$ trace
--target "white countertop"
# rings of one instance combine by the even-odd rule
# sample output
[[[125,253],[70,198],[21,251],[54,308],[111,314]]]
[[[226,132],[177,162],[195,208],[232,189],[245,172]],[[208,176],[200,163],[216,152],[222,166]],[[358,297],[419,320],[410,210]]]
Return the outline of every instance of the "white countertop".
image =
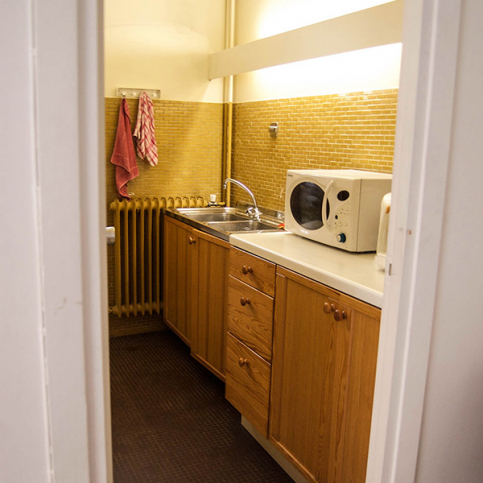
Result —
[[[338,290],[377,307],[381,308],[384,283],[384,271],[378,270],[374,264],[375,253],[352,253],[317,243],[288,232],[273,233],[253,233],[230,235],[230,243],[239,248],[271,261],[279,265]]]

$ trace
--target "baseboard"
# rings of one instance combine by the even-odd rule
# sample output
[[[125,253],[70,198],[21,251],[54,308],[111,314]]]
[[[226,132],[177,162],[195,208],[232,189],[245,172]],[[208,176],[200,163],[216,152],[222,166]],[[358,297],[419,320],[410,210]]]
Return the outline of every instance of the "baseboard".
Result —
[[[271,442],[266,439],[247,419],[242,416],[241,419],[241,424],[279,465],[294,481],[296,483],[309,483],[308,481],[292,463],[291,463],[274,447]]]
[[[141,316],[135,317],[125,317],[120,318],[117,316],[111,314],[109,317],[109,338],[129,335],[133,335],[151,332],[156,332],[168,329],[164,323],[159,315],[149,315],[142,317]]]

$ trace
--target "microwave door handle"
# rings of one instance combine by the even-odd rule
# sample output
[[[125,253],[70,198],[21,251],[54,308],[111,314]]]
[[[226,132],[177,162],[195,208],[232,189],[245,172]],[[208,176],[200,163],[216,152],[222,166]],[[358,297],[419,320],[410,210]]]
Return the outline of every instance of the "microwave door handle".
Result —
[[[327,204],[329,196],[329,193],[334,183],[334,180],[332,180],[328,183],[322,205],[322,219],[324,226],[327,226],[327,228],[331,228],[330,223],[330,215],[328,219],[327,216]]]

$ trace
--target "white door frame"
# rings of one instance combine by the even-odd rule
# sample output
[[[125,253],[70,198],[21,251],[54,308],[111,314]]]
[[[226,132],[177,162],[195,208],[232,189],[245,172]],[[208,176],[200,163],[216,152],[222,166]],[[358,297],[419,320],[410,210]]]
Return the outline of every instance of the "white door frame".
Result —
[[[106,225],[105,162],[104,59],[104,6],[102,0],[78,0],[79,52],[79,69],[80,173],[82,260],[83,275],[85,363],[87,394],[87,411],[90,482],[104,482],[109,483],[113,482],[110,388],[109,355],[109,326],[108,315]]]
[[[406,0],[405,5],[403,37],[403,56],[399,94],[393,184],[393,197],[388,246],[388,262],[391,266],[391,275],[386,277],[384,293],[376,384],[367,478],[368,483],[406,483],[414,481],[415,477],[428,365],[441,240],[447,173],[450,149],[454,92],[457,63],[461,0],[446,1],[436,0]]]
[[[103,46],[103,6],[101,0],[32,0],[31,4],[32,28],[32,64],[34,99],[35,151],[39,237],[39,253],[42,276],[42,305],[46,382],[47,421],[49,436],[51,482],[112,482],[111,430],[109,390],[106,241],[105,236],[105,216]]]

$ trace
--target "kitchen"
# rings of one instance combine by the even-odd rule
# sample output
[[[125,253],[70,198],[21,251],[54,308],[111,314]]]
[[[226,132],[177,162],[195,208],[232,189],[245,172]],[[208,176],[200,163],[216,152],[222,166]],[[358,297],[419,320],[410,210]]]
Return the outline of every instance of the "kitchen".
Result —
[[[156,138],[159,145],[159,164],[153,168],[146,162],[137,163],[141,174],[127,185],[134,198],[154,197],[202,197],[206,200],[214,193],[221,202],[223,196],[231,191],[231,203],[250,201],[249,195],[237,186],[231,185],[222,193],[224,177],[236,178],[250,188],[262,208],[284,211],[286,169],[343,168],[371,170],[391,173],[394,145],[401,49],[400,43],[319,58],[287,65],[236,75],[233,96],[233,132],[231,174],[227,174],[224,132],[224,111],[227,107],[222,78],[207,81],[206,66],[197,59],[224,49],[225,2],[217,1],[205,8],[204,3],[194,2],[188,10],[167,4],[151,3],[133,13],[128,4],[106,2],[105,101],[106,111],[106,210],[108,225],[113,225],[113,214],[109,204],[118,197],[110,160],[116,134],[120,100],[118,89],[122,87],[161,88],[161,100],[154,100]],[[264,27],[270,36],[280,32],[280,26],[288,23],[284,16],[295,20],[294,28],[313,22],[317,11],[320,19],[342,13],[342,1],[333,13],[312,0],[299,15],[293,15],[293,9],[300,11],[299,4],[287,1],[283,11],[277,2],[244,2],[237,7],[236,44],[246,44],[257,39]],[[123,320],[111,319],[111,335],[123,334]],[[132,124],[136,121],[137,99],[127,96]],[[278,134],[276,138],[269,136],[269,125],[278,121]],[[113,280],[109,280],[111,305],[113,305]],[[137,322],[131,317],[128,324],[132,329]],[[350,30],[357,18],[344,27]],[[371,1],[368,7],[379,3]]]
[[[401,45],[396,43],[339,55],[297,63],[296,76],[291,81],[285,65],[283,72],[263,71],[260,80],[254,73],[240,74],[235,77],[233,112],[233,164],[228,168],[224,159],[223,115],[228,105],[216,101],[222,100],[221,78],[207,82],[202,72],[195,78],[192,65],[200,55],[195,49],[222,50],[223,35],[214,36],[225,15],[222,2],[212,2],[208,7],[198,4],[185,10],[173,5],[154,10],[140,9],[134,14],[117,3],[106,5],[106,156],[108,224],[116,212],[110,209],[112,200],[116,198],[113,168],[109,161],[116,132],[120,100],[119,93],[125,92],[133,123],[137,113],[137,98],[130,99],[130,90],[118,90],[119,86],[157,88],[156,80],[167,89],[161,89],[161,100],[153,96],[159,163],[153,167],[138,159],[140,176],[129,182],[128,189],[133,198],[154,197],[167,199],[208,197],[214,193],[221,202],[226,192],[220,185],[231,167],[231,176],[252,188],[260,208],[283,211],[285,175],[288,168],[353,168],[390,172],[394,139]],[[164,282],[164,319],[191,348],[193,354],[224,379],[223,347],[209,347],[210,340],[196,342],[192,335],[196,330],[186,319],[185,310],[190,304],[179,281],[189,279],[190,275],[175,272],[186,264],[183,256],[176,257],[176,250],[186,253],[182,241],[177,238],[186,232],[182,229],[172,235],[165,224],[165,243],[164,270],[174,274]],[[286,2],[284,12],[278,3],[241,2],[237,8],[235,22],[236,44],[247,44],[255,39],[256,31],[278,28],[282,25],[289,27],[286,17],[293,18],[294,3]],[[139,318],[134,314],[128,318],[111,315],[110,324],[112,336],[146,331],[152,318],[155,331],[161,321],[156,316]],[[218,303],[211,301],[208,306],[223,307],[222,301],[228,280],[215,287],[223,277],[216,268],[206,267],[211,279],[200,274],[198,285],[204,293],[198,297],[212,299],[218,293]],[[316,2],[305,5],[305,15],[292,28],[314,21]],[[225,187],[232,190],[232,203],[251,200],[236,184],[230,183]],[[206,12],[210,12],[206,35],[210,41],[194,40],[204,25]],[[199,333],[205,333],[208,327],[222,324],[209,317],[204,323],[197,324]],[[362,20],[352,19],[340,34],[343,38]],[[270,136],[268,126],[275,121],[279,123],[277,137]],[[173,55],[173,45],[180,44],[182,64]],[[120,311],[124,310],[111,293],[109,303]],[[175,17],[186,21],[175,29],[170,22]],[[332,16],[338,12],[328,12],[319,6],[319,15]],[[146,59],[150,52],[155,52],[157,62]],[[213,340],[220,341],[223,331],[212,335]],[[285,80],[277,89],[276,78]],[[338,39],[328,39],[327,43],[338,44]],[[209,361],[202,355],[212,353]],[[267,85],[272,89],[267,99]],[[201,306],[196,313],[206,313]],[[109,283],[113,293],[115,281]]]
[[[469,28],[467,29],[462,29],[461,37],[461,41],[465,46],[468,45],[466,42],[467,37],[465,36],[470,34],[477,35],[474,31],[470,28],[472,24],[471,21],[471,17],[470,13],[472,12],[471,8],[475,8],[477,13],[478,12],[476,4],[473,4],[470,2],[466,4],[470,10],[465,10],[462,14],[462,18],[466,22],[465,25]],[[58,377],[62,378],[62,372],[58,371],[55,371],[53,367],[48,364],[47,365],[48,371],[51,377],[51,382],[54,386],[55,388],[55,384],[57,380],[55,376],[57,375]],[[52,334],[48,329],[46,333],[50,336],[46,339],[49,341],[49,345],[51,352],[52,350],[55,355],[55,343],[54,346],[50,345],[53,335]],[[52,418],[54,428],[56,428],[57,427],[55,423],[57,419],[57,418],[61,417],[61,413],[55,412],[51,412],[53,420]],[[53,434],[54,438],[53,443],[54,441],[53,449],[54,447],[54,453],[58,455],[58,457],[62,457],[62,452],[58,454],[55,450],[57,447],[56,443],[57,439],[56,433],[54,430]],[[459,34],[457,27],[456,29],[451,31],[450,33],[454,35],[453,40],[454,38],[459,39],[460,37],[460,32]],[[445,15],[448,16],[444,18],[451,18],[452,11],[449,11],[443,10],[441,14],[441,15]],[[473,475],[477,474],[477,473],[476,469],[472,470],[475,472],[471,473],[471,468],[469,467],[464,466],[463,468],[468,468],[467,471],[467,475],[469,475],[473,474]],[[50,319],[50,318],[51,313],[53,317],[53,311],[52,314],[49,310],[50,305],[48,303],[47,305],[47,316],[48,314],[47,321],[51,320]],[[47,225],[44,228],[48,230],[43,233],[43,236],[47,236],[50,227],[51,226]],[[447,462],[446,467],[450,469],[458,467],[456,465],[452,467],[450,462]],[[423,38],[416,36],[416,40],[418,40],[418,42],[424,42],[425,38],[423,36]],[[431,415],[436,413],[430,413],[430,414],[426,416],[425,420],[429,423],[429,422]],[[43,197],[48,196],[49,191],[43,191],[42,194]],[[463,414],[461,414],[460,421],[462,425],[465,421],[463,418]],[[471,328],[470,332],[475,333],[476,329],[475,327],[471,326]],[[71,340],[68,338],[64,338],[63,341],[64,347],[68,340]],[[465,269],[467,274],[468,274],[472,273],[469,267]],[[447,65],[444,65],[440,68],[444,67],[443,71],[447,73]],[[431,467],[429,463],[425,466],[423,466],[423,469],[427,469]],[[433,449],[438,449],[439,447],[442,451],[444,449],[443,448],[436,445]],[[450,178],[448,179],[453,180],[454,178],[453,177],[454,173],[451,173]],[[465,481],[472,481],[470,476],[465,479]],[[471,430],[467,431],[465,431],[465,434],[472,434]],[[67,181],[65,186],[66,190],[69,186],[69,183]],[[77,378],[73,378],[71,372],[70,377],[70,379],[74,379],[74,381],[78,379]],[[42,113],[44,112],[43,109],[45,106],[41,105],[42,109],[39,111]],[[73,386],[73,392],[77,391],[77,387]],[[76,418],[72,421],[77,421],[80,425],[80,420]],[[49,279],[48,275],[50,273],[48,269],[47,272],[47,282]],[[27,361],[30,360],[34,360],[33,354]],[[69,387],[72,386],[72,382],[68,381],[65,382],[68,382]],[[469,307],[471,306],[467,304],[464,304],[464,308]],[[419,431],[416,431],[417,435],[418,440],[419,438]],[[463,455],[459,453],[459,457],[464,458],[464,456]],[[465,351],[464,350],[465,354],[467,354],[471,351]],[[467,249],[465,250],[468,254],[468,247],[464,247]],[[467,395],[475,393],[470,391]],[[45,200],[43,201],[49,201],[49,199],[42,198]],[[68,444],[65,449],[66,452],[68,449]],[[461,445],[461,448],[465,448],[465,445]],[[43,183],[44,182],[45,182],[43,177],[41,177]],[[47,303],[50,299],[49,296],[48,298],[47,296]],[[432,312],[429,314],[432,319]],[[403,144],[404,146],[405,139],[403,140]],[[43,149],[44,147],[42,144],[41,148]],[[465,316],[464,320],[468,320]],[[70,410],[74,410],[73,406]],[[75,468],[71,468],[73,472]],[[439,67],[440,64],[435,64]],[[439,146],[442,144],[440,143],[437,145]],[[437,55],[435,59],[438,59]],[[476,57],[472,57],[473,60]],[[474,259],[478,261],[478,258]],[[475,336],[474,339],[478,339]],[[448,431],[450,431],[450,428],[448,428]],[[471,455],[471,452],[467,453]],[[66,179],[69,180],[68,176]],[[58,401],[61,402],[60,398]],[[471,156],[468,158],[471,159]],[[468,210],[465,211],[468,213]],[[52,386],[51,385],[51,389],[52,391]],[[463,297],[464,301],[465,297]],[[50,360],[52,361],[52,357]],[[422,408],[422,404],[421,402],[421,406]],[[74,261],[71,262],[74,263]],[[477,300],[477,298],[474,299]],[[69,307],[69,305],[66,306]],[[17,468],[17,466],[14,467]],[[414,83],[413,86],[414,88]],[[474,147],[474,142],[473,145]],[[55,247],[55,242],[54,245]],[[425,308],[424,306],[423,309]],[[55,341],[55,336],[54,339]],[[394,353],[394,348],[393,351]],[[33,392],[33,387],[32,390]],[[32,393],[35,394],[37,393]]]

